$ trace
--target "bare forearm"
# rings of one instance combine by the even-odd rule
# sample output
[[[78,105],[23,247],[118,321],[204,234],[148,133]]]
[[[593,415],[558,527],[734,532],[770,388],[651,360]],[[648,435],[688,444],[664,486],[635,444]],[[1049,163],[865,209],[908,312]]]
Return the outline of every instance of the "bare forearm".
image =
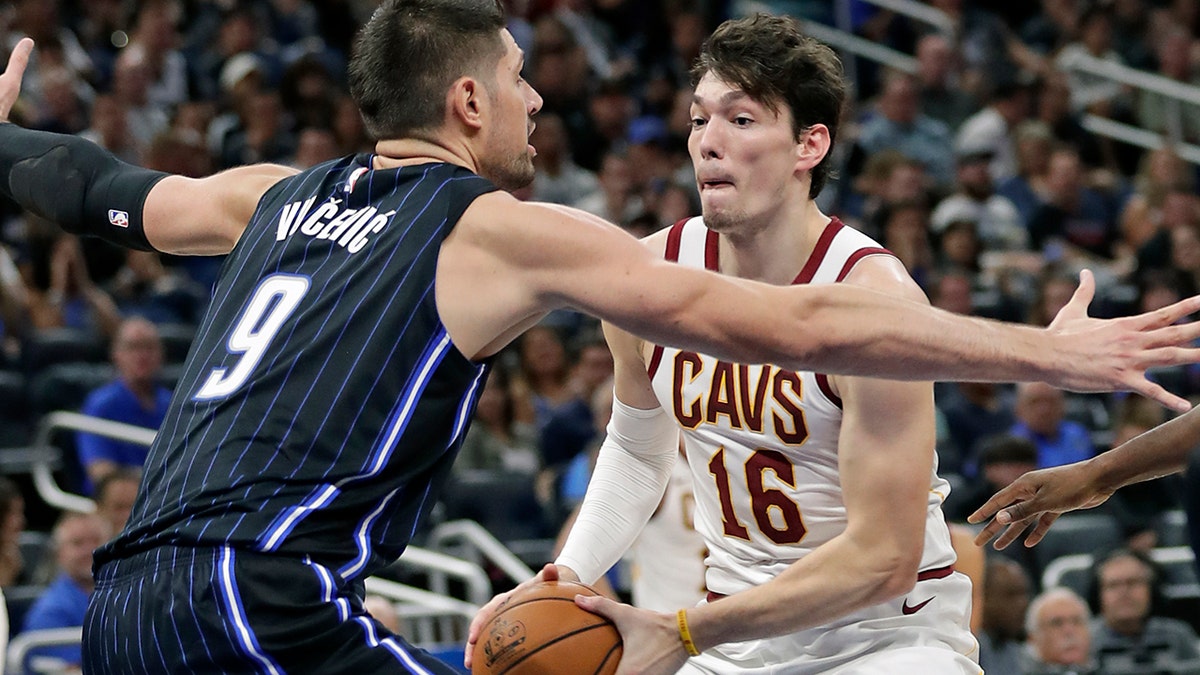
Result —
[[[789,567],[772,581],[688,611],[690,629],[698,648],[702,650],[723,643],[778,636],[793,633],[829,623],[859,609],[891,599],[906,590],[896,586],[897,559],[877,547],[854,543],[849,537],[843,535],[825,544]],[[915,570],[906,576],[911,584],[917,575]]]
[[[840,284],[823,288],[821,296],[806,303],[794,320],[797,330],[808,335],[810,351],[796,359],[788,342],[780,342],[777,364],[800,370],[821,370],[828,373],[871,376],[902,380],[1013,381],[1053,379],[1059,370],[1052,356],[1056,351],[1052,335],[1042,329],[956,315],[924,305],[850,285]],[[795,338],[781,331],[780,337]]]
[[[1181,471],[1185,468],[1189,454],[1200,442],[1200,408],[1196,408],[1184,415],[1142,434],[1114,449],[1090,460],[1097,485],[1106,490],[1114,490],[1130,484],[1149,480]]]

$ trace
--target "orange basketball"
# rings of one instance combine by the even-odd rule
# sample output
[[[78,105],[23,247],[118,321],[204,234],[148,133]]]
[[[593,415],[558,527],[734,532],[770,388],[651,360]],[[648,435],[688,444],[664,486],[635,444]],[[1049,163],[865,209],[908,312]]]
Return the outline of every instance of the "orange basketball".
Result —
[[[583,610],[574,604],[574,595],[597,595],[596,591],[584,584],[565,581],[540,583],[510,596],[484,627],[473,652],[472,675],[611,675],[615,673],[622,654],[622,643],[620,635],[613,623],[604,617]]]

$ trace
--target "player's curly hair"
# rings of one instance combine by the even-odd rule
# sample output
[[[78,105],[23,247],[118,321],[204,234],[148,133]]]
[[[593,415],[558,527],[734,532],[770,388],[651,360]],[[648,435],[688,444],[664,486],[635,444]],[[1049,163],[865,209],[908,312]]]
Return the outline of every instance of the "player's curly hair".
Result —
[[[491,82],[494,78],[496,65],[505,53],[500,31],[505,25],[504,11],[498,0],[385,0],[356,37],[348,69],[350,92],[362,114],[366,129],[376,140],[421,136],[443,122],[446,92],[453,82],[467,74]]]
[[[691,73],[693,87],[707,72],[740,90],[778,114],[782,105],[790,112],[796,138],[814,124],[824,124],[829,130],[831,144],[835,141],[846,94],[846,88],[841,61],[834,51],[820,42],[803,34],[799,21],[792,17],[760,14],[725,22],[708,38]],[[818,196],[831,174],[828,154],[811,172],[810,199]]]

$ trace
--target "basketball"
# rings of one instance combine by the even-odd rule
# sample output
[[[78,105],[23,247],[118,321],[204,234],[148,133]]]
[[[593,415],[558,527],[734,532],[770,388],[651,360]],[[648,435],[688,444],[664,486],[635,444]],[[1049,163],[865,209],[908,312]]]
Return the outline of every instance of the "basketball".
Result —
[[[484,627],[473,652],[472,675],[610,675],[615,673],[622,654],[622,641],[619,633],[609,619],[580,609],[574,602],[574,595],[597,595],[596,591],[584,584],[565,581],[541,583],[513,594],[499,607],[496,613]]]

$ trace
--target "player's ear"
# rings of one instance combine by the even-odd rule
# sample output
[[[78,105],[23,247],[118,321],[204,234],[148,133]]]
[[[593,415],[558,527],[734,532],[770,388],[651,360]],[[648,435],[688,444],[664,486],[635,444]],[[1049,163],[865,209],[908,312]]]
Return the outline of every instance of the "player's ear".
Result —
[[[486,93],[481,82],[474,78],[467,76],[462,76],[452,84],[447,94],[446,110],[448,115],[467,127],[477,130],[483,126],[482,114],[486,99]]]
[[[796,171],[809,171],[816,166],[825,158],[829,151],[832,143],[829,130],[826,125],[818,123],[810,126],[802,131],[796,141]]]

